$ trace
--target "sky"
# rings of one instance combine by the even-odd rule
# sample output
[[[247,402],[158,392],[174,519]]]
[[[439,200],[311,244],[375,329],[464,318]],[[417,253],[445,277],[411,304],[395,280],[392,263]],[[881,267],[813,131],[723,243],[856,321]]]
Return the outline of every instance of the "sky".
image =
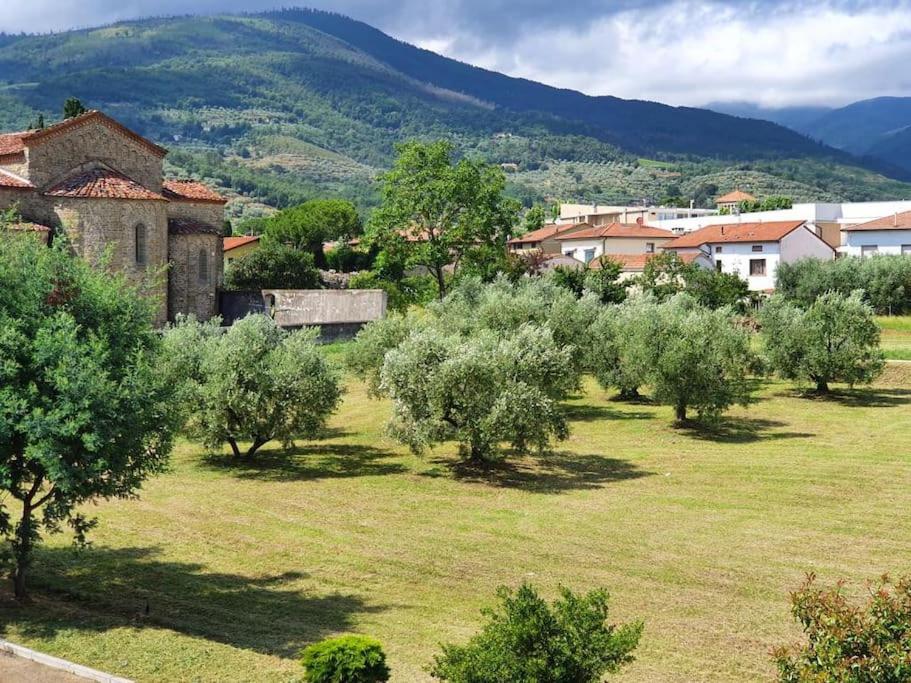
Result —
[[[607,95],[697,106],[716,101],[750,101],[769,107],[800,105],[839,105],[882,95],[911,96],[911,0],[736,0],[725,2],[706,0],[378,0],[309,0],[301,5],[340,12],[366,22],[402,40],[481,67],[595,95]],[[0,31],[48,32],[153,15],[254,11],[295,4],[291,0],[0,0]]]

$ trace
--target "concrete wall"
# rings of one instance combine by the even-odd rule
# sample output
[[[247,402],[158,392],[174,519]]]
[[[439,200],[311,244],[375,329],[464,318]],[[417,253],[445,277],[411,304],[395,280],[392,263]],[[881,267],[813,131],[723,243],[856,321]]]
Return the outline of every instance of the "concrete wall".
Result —
[[[833,260],[835,256],[835,251],[823,238],[806,228],[800,228],[786,235],[781,239],[781,262],[789,263],[806,258],[814,258],[822,260]]]
[[[847,255],[862,256],[862,246],[876,246],[878,254],[898,254],[911,252],[911,230],[881,230],[871,231],[866,230],[862,231],[843,231],[844,244],[838,251]],[[906,247],[904,253],[902,247]]]
[[[287,327],[309,326],[328,324],[344,324],[363,323],[383,318],[386,312],[387,296],[383,290],[263,290],[263,294],[275,320],[280,326]]]

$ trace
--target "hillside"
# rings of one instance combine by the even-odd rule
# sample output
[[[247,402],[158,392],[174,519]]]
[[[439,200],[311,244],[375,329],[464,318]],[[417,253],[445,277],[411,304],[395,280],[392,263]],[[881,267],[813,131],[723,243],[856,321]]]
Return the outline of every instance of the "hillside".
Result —
[[[90,107],[102,108],[140,132],[171,147],[171,169],[209,178],[248,197],[233,204],[234,213],[256,213],[260,203],[279,206],[329,192],[350,197],[367,209],[375,202],[374,178],[391,160],[396,142],[413,137],[451,137],[463,152],[479,154],[497,163],[518,164],[520,172],[511,189],[527,203],[545,199],[592,200],[604,195],[623,201],[673,196],[704,174],[721,174],[720,192],[739,184],[737,173],[762,163],[764,173],[801,184],[809,195],[833,192],[830,186],[839,176],[853,178],[836,192],[846,198],[911,196],[911,187],[858,167],[858,160],[773,123],[736,118],[704,110],[585,95],[479,69],[397,41],[367,25],[336,15],[300,9],[256,15],[152,19],[50,35],[0,37],[0,128],[26,127],[41,111],[50,122],[67,96],[78,96]],[[539,183],[532,173],[560,160],[613,167],[605,186],[567,188],[555,196],[547,183]],[[647,195],[639,178],[648,175]]]

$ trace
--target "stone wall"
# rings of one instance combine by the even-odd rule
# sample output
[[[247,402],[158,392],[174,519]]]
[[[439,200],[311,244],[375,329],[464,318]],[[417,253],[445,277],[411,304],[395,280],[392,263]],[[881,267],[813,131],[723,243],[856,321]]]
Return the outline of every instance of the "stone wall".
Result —
[[[224,205],[220,203],[208,202],[171,201],[168,207],[168,217],[192,220],[213,226],[219,230],[223,230],[225,214]]]
[[[191,314],[202,320],[206,320],[218,314],[217,290],[222,281],[223,271],[222,248],[222,236],[203,233],[201,234],[171,234],[168,238],[168,246],[170,265],[168,280],[168,317],[173,320],[177,314]],[[201,275],[201,251],[206,254],[206,278]]]

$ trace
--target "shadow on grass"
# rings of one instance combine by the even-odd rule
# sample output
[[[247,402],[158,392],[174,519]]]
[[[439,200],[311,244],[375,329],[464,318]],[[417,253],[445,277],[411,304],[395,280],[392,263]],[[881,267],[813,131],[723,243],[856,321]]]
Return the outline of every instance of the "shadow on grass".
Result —
[[[836,403],[852,407],[876,407],[880,408],[901,406],[911,404],[911,390],[903,389],[889,389],[878,387],[874,388],[859,388],[834,390],[827,394],[805,393],[799,394],[803,398]]]
[[[786,427],[786,423],[774,420],[747,418],[723,417],[716,421],[702,422],[691,420],[677,427],[683,433],[693,438],[720,443],[748,443],[803,438],[813,438],[815,434],[807,432],[779,431],[773,431],[779,428]]]
[[[402,464],[387,461],[395,455],[388,450],[356,444],[315,443],[285,450],[278,446],[259,451],[251,458],[235,458],[226,454],[206,454],[202,462],[210,468],[227,472],[239,478],[267,481],[294,481],[386,475],[401,473],[407,470]]]
[[[566,419],[571,422],[592,422],[602,420],[645,420],[655,418],[654,414],[646,411],[618,410],[608,406],[587,404],[565,404],[563,408]],[[651,405],[646,398],[635,402],[635,405]],[[630,403],[624,401],[625,405]]]
[[[365,603],[361,597],[336,593],[316,596],[305,594],[294,584],[307,576],[296,572],[254,578],[233,574],[207,572],[202,564],[161,560],[159,548],[95,548],[81,552],[68,548],[39,550],[30,583],[33,605],[4,608],[0,632],[5,632],[7,619],[30,638],[49,638],[62,631],[104,631],[119,627],[160,627],[244,649],[287,658],[296,657],[301,647],[335,633],[351,629],[356,614],[379,612],[386,608]]]
[[[585,455],[563,451],[537,456],[521,456],[510,454],[507,459],[482,466],[464,462],[445,459],[436,459],[431,462],[448,469],[457,480],[499,487],[519,489],[532,492],[553,494],[574,490],[599,488],[609,483],[645,477],[652,474],[627,461],[598,455]],[[439,477],[438,473],[432,470],[422,476]]]

